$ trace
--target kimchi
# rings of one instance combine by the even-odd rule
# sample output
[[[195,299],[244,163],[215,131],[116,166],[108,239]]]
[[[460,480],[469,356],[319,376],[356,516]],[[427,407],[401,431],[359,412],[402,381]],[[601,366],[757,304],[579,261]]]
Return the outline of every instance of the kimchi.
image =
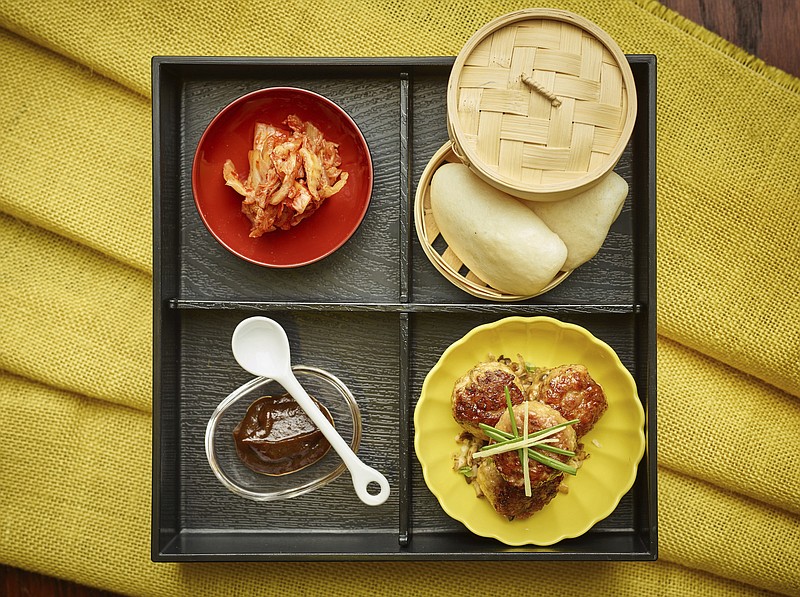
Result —
[[[295,115],[291,115],[283,122],[289,127],[289,131],[264,123],[256,123],[252,149],[248,151],[249,173],[244,179],[239,176],[232,161],[228,158],[223,167],[223,176],[226,184],[243,197],[241,208],[251,223],[250,237],[257,237],[276,230],[288,230],[313,214],[326,199],[339,192],[345,186],[349,174],[341,169],[341,160],[337,144],[326,140],[320,131],[312,123],[303,121]]]

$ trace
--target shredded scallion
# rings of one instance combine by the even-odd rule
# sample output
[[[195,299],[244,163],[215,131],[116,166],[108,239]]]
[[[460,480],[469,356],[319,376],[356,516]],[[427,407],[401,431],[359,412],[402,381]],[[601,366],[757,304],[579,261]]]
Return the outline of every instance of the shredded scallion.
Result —
[[[580,421],[575,419],[529,434],[526,440],[520,437],[516,428],[516,423],[512,414],[512,426],[513,434],[495,428],[481,423],[479,426],[489,437],[497,442],[484,447],[473,455],[473,457],[484,457],[514,450],[525,450],[528,457],[540,463],[565,473],[573,475],[577,475],[577,468],[540,453],[539,449],[569,456],[575,456],[574,452],[547,445],[549,442],[548,438],[565,428]],[[521,454],[520,461],[524,458]],[[510,402],[510,395],[507,401]]]
[[[473,458],[478,457],[478,458],[490,456],[515,450],[521,450],[525,448],[537,447],[542,443],[552,441],[547,438],[542,439],[532,438],[524,439],[520,437],[515,440],[499,444],[491,444],[483,447],[477,452],[473,454]]]
[[[522,463],[524,483],[524,489],[526,497],[531,497],[532,493],[531,487],[529,467],[529,459],[528,450],[526,449],[521,451],[522,453]],[[523,441],[528,442],[528,430],[529,408],[529,404],[525,400],[524,405],[523,432]]]
[[[498,443],[485,446],[481,449],[489,448],[502,443],[511,443],[520,439],[518,435],[514,435],[479,422],[479,427],[483,430],[486,435]],[[537,432],[533,434],[529,434],[529,439],[533,439],[543,437],[548,437],[555,434],[562,429],[568,426],[576,423],[579,419],[575,419]],[[565,450],[561,450],[571,456],[575,456],[575,453]]]
[[[517,428],[515,415],[513,409],[513,404],[511,399],[509,387],[506,385],[504,387],[506,403],[508,412],[510,419],[510,424],[513,432],[515,436],[518,436],[518,428]],[[518,452],[518,456],[521,462],[523,457],[523,451],[521,448]]]
[[[459,473],[467,477],[472,477],[473,475],[473,470],[471,466],[463,466],[458,469]]]

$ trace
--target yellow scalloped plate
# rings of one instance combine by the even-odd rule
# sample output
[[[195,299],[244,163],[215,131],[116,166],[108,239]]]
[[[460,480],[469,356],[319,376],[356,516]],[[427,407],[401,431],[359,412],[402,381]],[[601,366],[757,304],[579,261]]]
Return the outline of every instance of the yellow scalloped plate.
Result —
[[[445,350],[438,362],[427,375],[414,413],[416,454],[421,464],[426,483],[448,515],[461,522],[475,534],[496,539],[508,545],[551,545],[563,539],[580,536],[601,520],[610,515],[635,481],[638,466],[645,449],[644,413],[633,378],[612,348],[583,328],[548,317],[509,317],[496,322],[476,327]],[[533,365],[550,367],[565,364],[583,364],[606,393],[608,408],[596,425],[582,440],[589,457],[574,477],[567,476],[568,493],[560,494],[541,510],[528,519],[510,521],[495,512],[486,499],[476,497],[474,490],[452,467],[457,437],[461,430],[452,417],[450,402],[454,382],[475,364],[486,359],[488,353],[514,358],[519,353]]]

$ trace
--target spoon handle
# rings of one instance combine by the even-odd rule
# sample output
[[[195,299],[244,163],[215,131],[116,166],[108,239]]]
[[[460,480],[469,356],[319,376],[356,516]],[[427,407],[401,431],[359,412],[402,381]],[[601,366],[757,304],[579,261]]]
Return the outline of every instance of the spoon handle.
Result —
[[[384,475],[375,469],[362,462],[315,404],[290,370],[285,374],[275,378],[301,407],[322,433],[342,459],[350,472],[355,490],[358,496],[364,503],[374,506],[384,503],[388,497],[390,492],[389,484]],[[380,487],[380,491],[373,495],[366,489],[370,483],[375,483]]]

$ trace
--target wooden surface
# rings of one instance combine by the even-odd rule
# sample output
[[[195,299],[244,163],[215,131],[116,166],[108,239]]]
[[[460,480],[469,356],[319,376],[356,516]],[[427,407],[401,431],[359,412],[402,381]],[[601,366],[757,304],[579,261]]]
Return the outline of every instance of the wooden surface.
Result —
[[[800,76],[800,0],[662,0],[663,4],[757,56],[768,63],[796,76]],[[72,583],[6,566],[0,566],[0,594],[11,596],[55,595],[63,597],[94,597],[108,596],[112,594]]]
[[[662,4],[710,30],[768,63],[800,78],[800,0],[662,0]]]

